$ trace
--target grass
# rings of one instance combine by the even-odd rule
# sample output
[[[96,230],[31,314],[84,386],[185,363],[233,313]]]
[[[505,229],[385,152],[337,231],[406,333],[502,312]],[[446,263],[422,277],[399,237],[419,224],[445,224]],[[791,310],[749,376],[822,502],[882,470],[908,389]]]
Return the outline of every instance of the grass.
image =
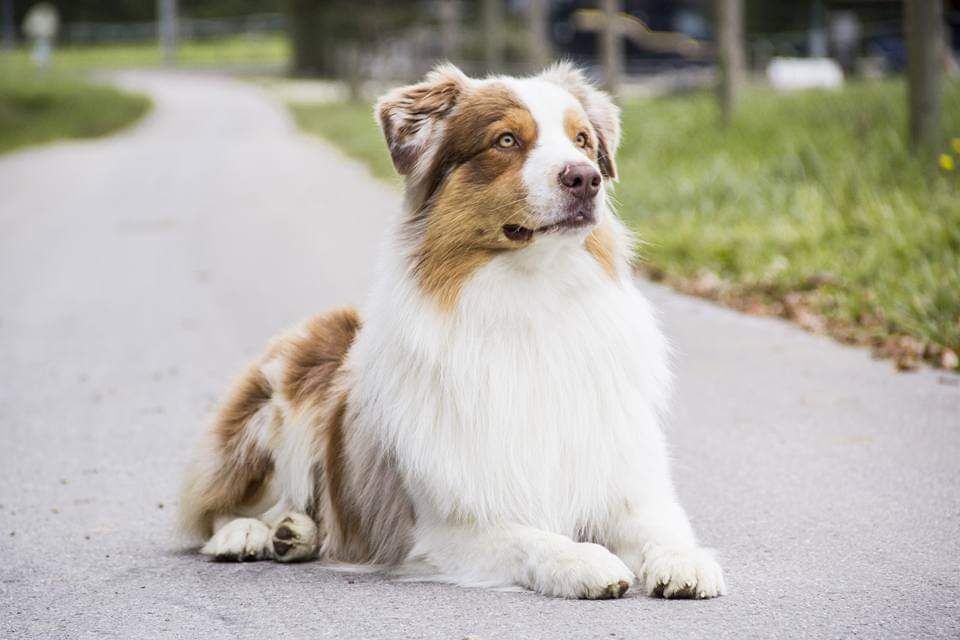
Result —
[[[937,168],[937,154],[913,156],[906,147],[905,87],[899,82],[854,84],[839,92],[811,92],[785,96],[758,89],[746,97],[734,125],[726,131],[715,128],[716,114],[711,96],[667,99],[629,107],[625,113],[626,138],[621,155],[622,185],[616,190],[623,214],[649,243],[643,251],[653,272],[688,280],[715,273],[729,297],[781,306],[784,313],[853,342],[883,343],[889,336],[908,335],[928,344],[905,344],[900,363],[909,366],[911,351],[924,350],[929,357],[942,358],[941,347],[960,348],[960,176]],[[960,84],[949,85],[943,108],[945,131],[960,138]],[[943,151],[957,155],[945,141]]]
[[[135,122],[149,109],[150,103],[146,97],[123,92],[113,88],[89,83],[75,77],[68,77],[52,72],[38,73],[33,70],[2,65],[0,69],[0,154],[27,146],[62,139],[89,138],[105,135]]]
[[[193,68],[214,67],[284,67],[289,60],[290,50],[288,39],[281,35],[256,37],[235,36],[215,39],[182,42],[178,50],[176,64],[181,67]],[[64,47],[55,50],[51,65],[53,70],[64,72],[131,67],[152,67],[161,65],[163,61],[156,41],[143,43],[88,45]],[[30,66],[30,51],[22,47],[7,56],[12,66],[23,68]]]
[[[349,155],[364,162],[375,177],[395,183],[398,187],[401,183],[395,171],[381,135],[375,124],[373,110],[370,105],[350,103],[331,102],[320,104],[290,104],[289,107],[300,128],[325,138]]]
[[[133,123],[148,110],[149,102],[146,98],[88,82],[86,78],[90,71],[131,67],[153,67],[162,65],[160,50],[155,42],[65,47],[56,49],[49,67],[40,73],[32,67],[29,50],[24,48],[0,55],[0,153],[35,144],[66,138],[84,138],[101,136]],[[278,35],[262,37],[231,37],[182,43],[178,51],[177,66],[189,68],[257,68],[285,66],[289,58],[289,46],[286,38]]]
[[[88,82],[87,78],[90,71],[131,67],[156,67],[162,64],[160,50],[155,42],[64,47],[56,49],[49,67],[41,72],[33,68],[29,50],[25,48],[0,54],[0,153],[35,144],[66,138],[84,138],[101,136],[128,125],[144,114],[149,107],[149,101],[144,97]],[[287,38],[278,35],[259,37],[238,36],[207,40],[183,42],[178,51],[177,66],[182,68],[255,69],[284,67],[289,59],[289,46]]]
[[[680,289],[710,297],[745,310],[788,316],[812,331],[826,332],[848,342],[871,344],[895,357],[903,368],[912,368],[920,358],[955,368],[955,353],[960,350],[960,171],[938,168],[938,152],[947,153],[960,165],[960,141],[930,155],[914,156],[906,148],[905,88],[899,81],[851,85],[839,92],[816,91],[785,95],[758,88],[746,94],[732,127],[719,130],[714,100],[709,94],[691,95],[627,104],[624,110],[624,142],[618,160],[622,179],[615,192],[619,211],[642,239],[640,267]],[[298,123],[368,164],[375,176],[392,179],[393,171],[367,105],[327,104],[293,107]],[[943,111],[945,132],[960,138],[960,83],[947,86]]]

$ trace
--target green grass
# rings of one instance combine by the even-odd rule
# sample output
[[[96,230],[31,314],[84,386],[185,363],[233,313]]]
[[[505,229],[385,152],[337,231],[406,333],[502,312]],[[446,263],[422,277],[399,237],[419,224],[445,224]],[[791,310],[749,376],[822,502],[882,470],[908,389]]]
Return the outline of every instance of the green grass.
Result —
[[[379,131],[375,124],[372,106],[363,104],[327,103],[325,104],[293,104],[289,106],[298,125],[304,130],[325,138],[349,155],[364,162],[376,177],[401,184]]]
[[[729,130],[718,129],[715,102],[708,93],[626,104],[624,111],[624,141],[618,160],[622,180],[614,190],[620,212],[644,242],[640,250],[646,270],[682,288],[709,273],[718,277],[725,302],[737,298],[775,307],[788,300],[822,319],[826,330],[855,342],[876,342],[901,333],[930,344],[960,350],[960,171],[938,170],[936,154],[916,158],[905,148],[905,94],[900,81],[851,85],[839,92],[818,91],[784,95],[757,88],[744,95],[740,112]],[[367,105],[330,104],[292,107],[301,126],[328,139],[353,156],[368,163],[376,176],[390,178],[394,173]],[[960,137],[960,83],[947,87],[943,112],[947,136]],[[960,164],[960,149],[952,152],[945,138],[943,149]]]
[[[289,61],[290,49],[288,39],[280,35],[253,37],[236,36],[207,40],[182,42],[178,50],[176,62],[179,67],[195,68],[200,67],[283,67]],[[155,41],[129,44],[109,44],[63,47],[55,50],[51,66],[54,71],[69,71],[131,67],[149,67],[162,65],[161,51]],[[30,66],[30,51],[24,47],[6,55],[13,66],[23,68]]]
[[[916,158],[905,148],[905,97],[902,83],[852,85],[841,92],[814,92],[785,96],[758,90],[746,96],[733,128],[717,130],[715,108],[710,95],[663,100],[629,107],[625,113],[626,136],[621,155],[622,184],[616,190],[623,214],[649,243],[643,250],[647,261],[667,273],[690,277],[705,268],[747,290],[764,291],[775,298],[809,288],[811,280],[828,280],[809,295],[809,305],[826,319],[871,327],[880,332],[908,334],[956,349],[960,342],[960,177],[938,171],[936,154]],[[951,85],[944,102],[945,131],[960,138],[960,85]]]
[[[86,78],[90,71],[131,67],[154,67],[163,64],[156,42],[65,47],[56,49],[49,67],[41,72],[34,69],[27,47],[0,55],[0,153],[30,145],[65,138],[86,138],[104,135],[136,121],[150,106],[146,98],[88,82]],[[182,68],[258,69],[285,66],[289,58],[288,38],[277,35],[261,37],[230,37],[210,40],[183,42],[179,48],[176,64]]]
[[[105,135],[132,123],[141,117],[149,108],[150,104],[147,98],[53,73],[37,73],[32,70],[11,68],[5,65],[0,67],[0,154],[27,146],[68,138],[87,138]]]

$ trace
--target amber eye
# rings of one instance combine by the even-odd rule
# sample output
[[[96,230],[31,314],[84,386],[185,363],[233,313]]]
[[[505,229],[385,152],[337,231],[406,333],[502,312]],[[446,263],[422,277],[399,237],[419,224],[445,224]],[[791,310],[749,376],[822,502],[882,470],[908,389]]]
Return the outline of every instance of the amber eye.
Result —
[[[496,144],[501,148],[509,148],[517,146],[517,139],[513,134],[509,133],[505,133],[498,136]]]
[[[588,147],[589,139],[586,133],[581,132],[577,134],[576,141],[577,146],[584,148]]]

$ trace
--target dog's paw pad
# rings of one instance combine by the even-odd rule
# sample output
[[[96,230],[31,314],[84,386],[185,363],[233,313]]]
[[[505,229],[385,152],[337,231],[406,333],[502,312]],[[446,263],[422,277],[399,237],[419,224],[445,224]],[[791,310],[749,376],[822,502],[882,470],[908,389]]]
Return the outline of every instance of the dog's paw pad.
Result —
[[[306,560],[315,557],[318,546],[318,529],[311,517],[301,513],[290,513],[280,520],[272,532],[271,542],[273,551],[274,559],[280,562],[293,562]]]
[[[626,580],[621,580],[614,584],[608,585],[601,596],[596,599],[617,599],[623,596],[628,590],[630,585]]]

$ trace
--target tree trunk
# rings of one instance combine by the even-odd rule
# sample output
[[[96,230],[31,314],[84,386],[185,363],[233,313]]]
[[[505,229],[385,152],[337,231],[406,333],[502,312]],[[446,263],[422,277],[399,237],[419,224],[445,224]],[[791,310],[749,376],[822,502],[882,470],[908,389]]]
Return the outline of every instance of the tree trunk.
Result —
[[[604,25],[601,35],[601,51],[604,81],[604,86],[607,92],[614,96],[619,94],[623,60],[623,49],[622,38],[619,28],[618,19],[622,9],[620,0],[602,0],[601,4],[604,17]]]
[[[718,79],[717,91],[722,123],[725,127],[731,123],[736,109],[739,89],[743,81],[745,73],[745,63],[743,21],[743,0],[716,0]]]
[[[176,62],[178,39],[178,21],[177,0],[157,0],[158,33],[163,63],[171,66]]]
[[[502,0],[482,0],[482,19],[484,34],[484,65],[487,73],[498,73],[502,71],[504,42],[503,37]]]
[[[460,30],[458,11],[458,4],[459,0],[441,0],[440,5],[441,39],[441,56],[446,60],[452,62],[456,62],[459,46],[459,28]]]
[[[528,32],[530,40],[529,45],[530,63],[535,71],[543,68],[549,64],[553,56],[550,38],[550,13],[548,0],[529,0],[529,12],[528,16],[529,24]]]
[[[14,21],[13,0],[0,0],[0,21],[2,33],[0,44],[0,48],[6,51],[11,51],[15,48],[16,42],[16,35]]]
[[[934,149],[940,142],[940,118],[943,83],[944,29],[941,0],[906,0],[904,7],[905,28],[907,44],[907,70],[910,140],[914,149]]]
[[[356,22],[356,15],[350,13],[350,7],[341,0],[287,0],[288,29],[292,47],[291,72],[298,76],[340,77],[346,75],[341,67],[343,62],[344,48],[356,34],[348,28]]]

